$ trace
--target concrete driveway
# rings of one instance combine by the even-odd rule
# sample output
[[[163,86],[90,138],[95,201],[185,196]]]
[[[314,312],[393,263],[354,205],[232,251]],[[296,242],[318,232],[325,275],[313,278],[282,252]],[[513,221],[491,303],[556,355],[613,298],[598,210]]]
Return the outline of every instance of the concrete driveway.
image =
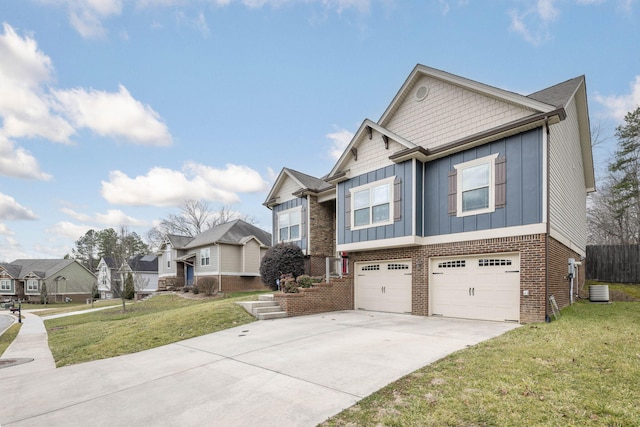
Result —
[[[453,319],[431,318],[362,311],[343,311],[315,315],[256,322],[235,328],[138,353],[41,372],[36,375],[21,375],[3,379],[0,383],[0,426],[251,426],[314,426],[391,382],[452,352],[499,335],[518,326],[513,324]]]

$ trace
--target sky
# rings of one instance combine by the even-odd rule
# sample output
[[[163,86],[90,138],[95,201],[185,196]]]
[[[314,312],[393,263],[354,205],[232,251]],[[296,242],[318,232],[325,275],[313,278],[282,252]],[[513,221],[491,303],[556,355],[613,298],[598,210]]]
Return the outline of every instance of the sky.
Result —
[[[615,127],[623,122],[624,114],[640,105],[640,0],[77,0],[0,0],[0,263],[23,258],[60,258],[71,253],[76,241],[88,231],[123,226],[143,237],[160,219],[178,213],[185,200],[202,200],[214,211],[224,207],[254,218],[258,225],[270,232],[271,211],[262,205],[278,173],[285,166],[319,178],[328,173],[364,119],[378,120],[417,63],[525,95],[584,74],[586,78],[591,127],[599,129],[594,155],[597,173],[601,177],[615,148]]]

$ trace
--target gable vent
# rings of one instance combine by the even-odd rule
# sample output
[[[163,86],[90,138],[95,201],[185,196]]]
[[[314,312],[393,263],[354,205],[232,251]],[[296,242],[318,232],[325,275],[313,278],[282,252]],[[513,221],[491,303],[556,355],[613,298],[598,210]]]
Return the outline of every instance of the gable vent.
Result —
[[[416,92],[415,97],[418,102],[422,101],[427,98],[428,94],[429,94],[429,90],[426,86],[422,86],[418,88]]]

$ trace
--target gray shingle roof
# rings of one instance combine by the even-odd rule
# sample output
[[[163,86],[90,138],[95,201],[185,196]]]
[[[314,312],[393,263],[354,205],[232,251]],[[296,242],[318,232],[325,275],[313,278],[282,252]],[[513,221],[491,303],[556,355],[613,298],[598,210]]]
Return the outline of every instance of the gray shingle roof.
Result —
[[[303,173],[289,168],[285,168],[285,170],[292,174],[292,175],[302,183],[305,188],[316,192],[323,191],[329,189],[333,187],[332,185],[323,180]]]
[[[217,243],[240,244],[246,237],[255,236],[264,246],[269,246],[271,241],[271,234],[260,228],[248,223],[240,219],[221,224],[201,233],[185,246],[185,248],[193,248],[213,243]]]
[[[180,249],[186,247],[194,238],[195,237],[176,235],[170,234],[166,236],[172,247]]]
[[[137,272],[158,272],[158,257],[154,255],[138,255],[129,259],[129,265],[132,271]]]
[[[572,96],[584,80],[584,76],[580,76],[575,78],[574,78],[539,91],[533,93],[527,96],[528,97],[541,102],[552,105],[558,108],[565,107]]]
[[[0,265],[11,277],[15,278],[19,278],[21,269],[21,266],[8,263],[0,263]]]
[[[59,271],[63,269],[76,261],[72,259],[17,259],[8,264],[19,270],[18,276],[14,276],[12,277],[24,278],[27,274],[32,273],[36,274],[39,278],[47,278],[52,276]]]

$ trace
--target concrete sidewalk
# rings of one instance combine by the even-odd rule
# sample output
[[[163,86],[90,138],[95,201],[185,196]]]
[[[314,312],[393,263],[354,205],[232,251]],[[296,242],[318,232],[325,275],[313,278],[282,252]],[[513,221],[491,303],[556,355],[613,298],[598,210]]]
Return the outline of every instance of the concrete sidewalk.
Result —
[[[118,306],[107,306],[47,316],[39,316],[28,311],[21,311],[24,318],[19,332],[14,341],[0,357],[2,360],[9,359],[34,359],[26,363],[14,364],[0,369],[0,380],[6,378],[27,374],[31,374],[47,370],[55,369],[55,362],[48,345],[48,336],[44,323],[45,320],[81,314],[113,308]]]
[[[48,345],[48,336],[42,318],[34,314],[27,312],[21,312],[25,319],[22,319],[22,326],[16,338],[13,342],[2,355],[2,359],[33,359],[33,361],[12,366],[7,367],[0,369],[0,380],[12,377],[41,372],[55,369],[55,362]]]
[[[451,353],[516,328],[516,324],[422,317],[361,311],[344,311],[257,322],[133,354],[42,371],[35,375],[17,375],[0,380],[1,409],[0,422],[1,426],[120,426],[124,425],[183,426],[217,425],[222,426],[314,426],[391,382]]]

